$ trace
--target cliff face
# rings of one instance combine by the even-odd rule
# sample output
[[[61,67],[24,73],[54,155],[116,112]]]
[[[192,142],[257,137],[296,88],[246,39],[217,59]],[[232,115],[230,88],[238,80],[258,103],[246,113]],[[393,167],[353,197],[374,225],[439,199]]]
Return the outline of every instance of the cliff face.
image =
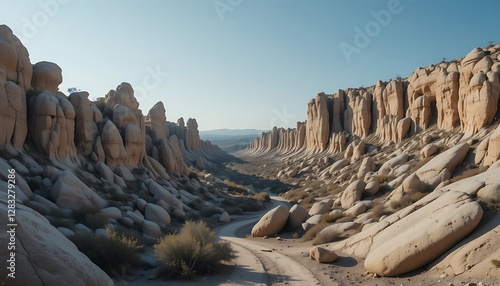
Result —
[[[273,150],[286,154],[301,151],[317,153],[321,152],[338,153],[344,150],[353,139],[358,138],[362,140],[371,135],[381,144],[392,142],[399,143],[406,137],[425,130],[431,125],[436,124],[438,129],[445,130],[459,127],[465,138],[469,138],[491,124],[498,115],[500,91],[500,44],[485,49],[477,48],[461,59],[417,69],[407,79],[398,79],[387,82],[378,81],[375,85],[367,88],[351,88],[329,95],[322,92],[309,102],[307,109],[307,121],[297,123],[297,128],[288,130],[275,128],[270,132],[264,134],[247,147],[246,154],[260,154]],[[300,144],[301,140],[305,140],[305,144]]]
[[[20,150],[27,146],[32,146],[44,156],[74,166],[80,164],[82,156],[96,162],[102,162],[112,168],[119,167],[145,167],[150,169],[154,175],[159,173],[152,167],[157,165],[151,160],[158,161],[168,172],[178,175],[188,175],[188,165],[195,165],[202,168],[212,160],[224,159],[225,153],[211,143],[200,140],[196,119],[189,119],[186,127],[182,118],[169,129],[165,114],[163,103],[159,102],[144,116],[134,95],[134,88],[128,83],[124,82],[108,92],[97,105],[89,100],[89,94],[85,91],[71,93],[68,97],[58,89],[63,80],[62,70],[57,64],[49,62],[41,62],[31,65],[27,50],[7,26],[1,25],[0,30],[0,119],[0,146],[10,145]]]

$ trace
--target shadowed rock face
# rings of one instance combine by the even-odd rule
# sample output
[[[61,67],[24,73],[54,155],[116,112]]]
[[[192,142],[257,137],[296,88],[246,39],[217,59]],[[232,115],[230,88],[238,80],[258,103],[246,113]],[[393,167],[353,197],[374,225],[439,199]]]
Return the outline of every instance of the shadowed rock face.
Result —
[[[98,266],[94,264],[82,253],[76,247],[76,246],[65,237],[55,228],[40,214],[19,203],[16,209],[16,219],[23,222],[16,229],[16,236],[17,240],[16,251],[16,268],[23,271],[17,274],[13,284],[7,280],[7,285],[59,285],[64,282],[70,285],[113,285],[112,281]],[[7,217],[7,203],[4,199],[0,199],[0,213],[3,217]],[[1,241],[8,241],[8,234],[4,230],[0,235]],[[0,250],[1,257],[8,257],[7,246]],[[0,274],[3,278],[7,276],[7,268],[2,268]]]
[[[375,134],[381,144],[390,142],[399,143],[409,134],[415,134],[427,129],[432,124],[436,123],[439,129],[446,130],[459,126],[466,137],[471,137],[490,125],[499,110],[500,84],[500,44],[486,49],[476,48],[462,59],[419,68],[406,79],[391,80],[387,82],[378,81],[375,85],[368,88],[349,88],[345,91],[341,90],[331,96],[321,92],[309,102],[307,109],[307,121],[305,122],[306,150],[315,153],[326,151],[334,154],[342,151],[338,135],[345,131],[348,138],[351,135],[362,138]],[[278,139],[273,134],[273,140],[277,140],[277,144],[268,144],[269,133],[263,133],[261,138],[256,139],[247,149],[247,154],[257,154],[276,149],[283,153],[302,150],[290,137],[297,139],[301,125],[294,129],[278,133]]]

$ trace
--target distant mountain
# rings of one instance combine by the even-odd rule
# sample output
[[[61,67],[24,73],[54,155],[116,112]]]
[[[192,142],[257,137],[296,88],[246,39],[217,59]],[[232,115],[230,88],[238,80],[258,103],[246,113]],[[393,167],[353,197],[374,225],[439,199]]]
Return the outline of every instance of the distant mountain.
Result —
[[[209,140],[209,139],[205,137],[216,137],[235,136],[241,136],[256,135],[260,136],[262,132],[266,132],[270,130],[245,129],[216,129],[214,130],[204,131],[200,131],[200,137],[205,140]]]
[[[228,153],[233,153],[245,149],[248,144],[254,141],[257,137],[261,136],[262,132],[267,132],[267,130],[247,129],[219,129],[215,130],[205,131],[200,131],[200,138],[204,140],[210,140],[214,144],[218,145],[221,149]]]

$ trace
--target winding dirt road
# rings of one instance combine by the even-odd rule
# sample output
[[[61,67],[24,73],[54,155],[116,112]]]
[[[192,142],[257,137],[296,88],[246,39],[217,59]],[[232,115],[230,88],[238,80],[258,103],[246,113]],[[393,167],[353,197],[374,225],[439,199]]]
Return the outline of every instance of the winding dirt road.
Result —
[[[302,286],[307,285],[321,285],[318,279],[314,276],[312,272],[300,263],[280,252],[272,249],[268,249],[250,240],[244,238],[238,237],[239,230],[253,226],[259,220],[262,214],[254,217],[225,226],[218,231],[220,238],[231,242],[238,255],[236,262],[236,268],[222,285],[298,285]],[[279,204],[287,205],[273,196],[273,208]]]

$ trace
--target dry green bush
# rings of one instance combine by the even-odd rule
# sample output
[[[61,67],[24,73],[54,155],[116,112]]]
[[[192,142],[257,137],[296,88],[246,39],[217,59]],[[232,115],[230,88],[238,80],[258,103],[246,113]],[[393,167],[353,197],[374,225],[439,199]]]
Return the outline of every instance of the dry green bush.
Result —
[[[414,193],[409,193],[403,196],[398,202],[394,201],[391,201],[390,206],[390,207],[396,211],[409,206],[426,196],[429,193],[420,192],[416,192]]]
[[[433,157],[432,156],[424,159],[418,160],[410,160],[410,162],[416,161],[417,163],[414,165],[412,167],[409,172],[410,174],[413,173],[430,161]]]
[[[77,223],[81,223],[85,225],[93,230],[100,228],[102,228],[107,224],[109,220],[106,216],[102,214],[100,208],[93,206],[83,206],[78,209],[73,210],[72,215],[74,219],[75,219]]]
[[[500,260],[496,260],[494,259],[492,261],[491,259],[491,263],[497,268],[500,268]]]
[[[188,176],[189,179],[194,179],[198,181],[199,181],[199,177],[198,174],[192,171],[191,171]]]
[[[100,235],[96,235],[89,233],[73,235],[70,239],[77,247],[80,251],[86,255],[91,261],[97,265],[107,273],[110,273],[114,270],[124,274],[128,272],[132,268],[140,266],[142,262],[140,258],[139,251],[143,248],[136,239],[118,233],[106,227],[106,236]]]
[[[187,221],[178,234],[171,234],[166,236],[160,240],[154,246],[154,251],[155,255],[162,263],[171,276],[179,276],[185,278],[193,278],[197,275],[216,272],[220,270],[221,262],[231,262],[235,257],[235,252],[231,247],[229,242],[221,242],[216,240],[216,234],[207,227],[206,223],[202,221],[198,222]]]
[[[269,195],[265,192],[260,192],[254,196],[252,197],[254,198],[258,201],[263,202],[269,202],[271,200]]]
[[[342,213],[336,213],[332,214],[327,214],[323,215],[322,220],[322,222],[327,223],[333,223],[335,222],[339,219],[344,217],[345,215]]]
[[[307,241],[311,240],[316,237],[317,234],[326,227],[331,224],[325,223],[320,223],[316,225],[315,225],[308,230],[302,237],[302,241]]]
[[[248,196],[254,195],[256,193],[255,192],[247,188],[246,187],[233,182],[226,179],[224,182],[226,185],[228,189],[228,193],[233,194]]]
[[[385,207],[384,204],[379,202],[380,203],[375,204],[371,210],[371,218],[377,221],[384,215],[388,215],[392,213],[385,209]]]
[[[474,176],[483,172],[487,170],[489,168],[487,167],[481,167],[479,168],[474,168],[468,169],[463,172],[459,176],[453,177],[450,181],[450,183],[453,183],[470,177]]]
[[[372,180],[376,181],[381,185],[385,183],[389,182],[395,178],[393,176],[385,175],[377,175],[372,177]]]
[[[208,218],[216,214],[221,214],[222,212],[221,210],[217,208],[207,207],[208,208],[203,208],[199,213],[200,216]]]

